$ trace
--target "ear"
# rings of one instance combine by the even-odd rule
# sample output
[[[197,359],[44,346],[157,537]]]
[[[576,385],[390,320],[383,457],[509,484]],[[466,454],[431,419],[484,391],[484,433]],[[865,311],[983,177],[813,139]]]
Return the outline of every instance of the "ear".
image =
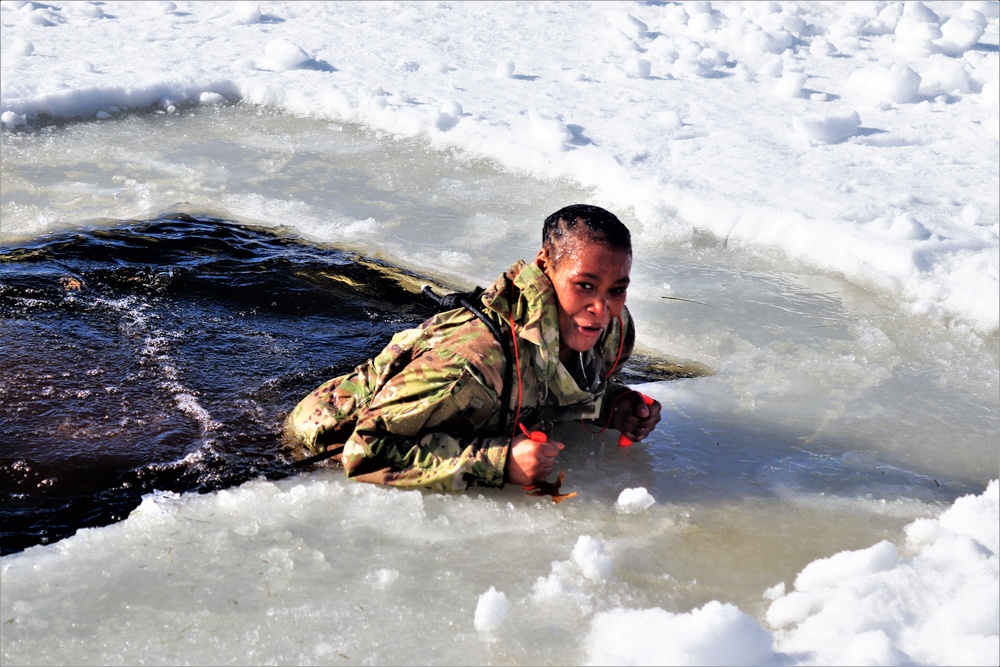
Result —
[[[549,253],[547,248],[543,247],[536,256],[535,262],[536,266],[544,272],[548,267],[550,263],[550,258]]]

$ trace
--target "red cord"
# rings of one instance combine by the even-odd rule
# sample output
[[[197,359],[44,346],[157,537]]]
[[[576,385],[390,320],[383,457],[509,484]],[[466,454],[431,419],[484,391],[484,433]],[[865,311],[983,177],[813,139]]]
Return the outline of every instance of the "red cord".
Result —
[[[614,401],[609,412],[609,416],[604,426],[597,431],[592,431],[583,419],[579,420],[582,427],[589,433],[596,435],[603,433],[609,426],[614,414],[615,407],[620,400],[631,392],[622,392]]]
[[[513,306],[511,303],[511,309],[509,313],[510,329],[511,327],[515,366],[517,374],[518,384],[518,400],[511,440],[512,442],[516,436],[520,418],[520,414],[522,406],[522,382],[518,352],[518,345],[513,314]]]
[[[510,304],[509,319],[512,337],[515,366],[518,382],[518,401],[512,433],[511,442],[516,437],[519,424],[523,397],[522,379],[519,361],[518,344],[513,314],[513,304]],[[617,318],[619,325],[619,346],[615,362],[606,375],[606,379],[610,377],[617,367],[622,355],[625,335],[623,319],[620,314]],[[615,405],[626,393],[622,393],[613,403],[608,420],[601,430],[596,432],[590,431],[581,419],[581,423],[588,432],[599,434],[604,432],[610,424]]]
[[[619,324],[619,346],[617,355],[614,363],[606,375],[606,380],[611,376],[617,367],[622,355],[625,335],[623,321],[620,314],[617,319]],[[618,402],[628,392],[624,392],[615,399],[610,411],[608,419],[604,426],[598,431],[591,431],[582,418],[580,422],[584,429],[593,434],[602,434],[609,426],[614,413],[614,408]]]
[[[606,375],[605,380],[609,378],[617,367],[622,355],[625,335],[623,321],[620,314],[617,319],[618,321],[620,330],[619,335],[620,338],[618,352],[614,363]]]

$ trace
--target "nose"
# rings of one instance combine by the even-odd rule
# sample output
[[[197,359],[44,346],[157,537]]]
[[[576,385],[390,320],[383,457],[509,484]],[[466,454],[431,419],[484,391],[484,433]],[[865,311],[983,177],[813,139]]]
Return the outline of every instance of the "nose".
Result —
[[[607,297],[603,295],[598,296],[591,302],[589,310],[596,315],[605,316],[609,311],[609,305]]]

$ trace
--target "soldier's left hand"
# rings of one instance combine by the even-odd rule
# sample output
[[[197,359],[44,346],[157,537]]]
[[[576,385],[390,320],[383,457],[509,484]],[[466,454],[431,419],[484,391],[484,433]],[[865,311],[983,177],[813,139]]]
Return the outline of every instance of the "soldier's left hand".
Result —
[[[629,439],[635,442],[641,441],[654,429],[661,419],[661,404],[655,400],[648,406],[639,392],[632,391],[619,399],[614,409],[611,425]]]

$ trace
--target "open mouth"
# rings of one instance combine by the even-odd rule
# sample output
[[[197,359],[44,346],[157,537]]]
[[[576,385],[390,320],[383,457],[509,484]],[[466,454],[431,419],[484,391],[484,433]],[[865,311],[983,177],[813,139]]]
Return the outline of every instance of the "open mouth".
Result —
[[[577,330],[581,335],[589,337],[597,337],[604,331],[604,327],[596,325],[589,325],[577,324],[576,326]]]

